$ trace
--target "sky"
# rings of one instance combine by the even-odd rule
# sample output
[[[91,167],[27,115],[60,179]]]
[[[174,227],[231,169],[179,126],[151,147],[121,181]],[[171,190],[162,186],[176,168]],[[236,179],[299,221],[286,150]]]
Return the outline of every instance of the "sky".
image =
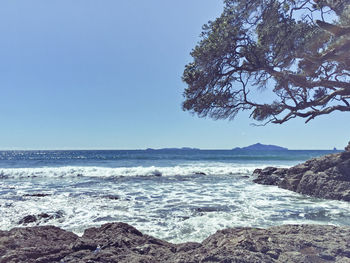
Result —
[[[181,79],[185,65],[191,61],[190,52],[199,40],[202,25],[220,15],[224,6],[221,0],[179,0],[175,1],[153,0],[130,0],[126,1],[106,0],[0,0],[0,88],[1,92],[0,115],[0,150],[55,149],[135,149],[177,147],[193,147],[205,149],[228,149],[245,146],[255,143],[273,144],[295,149],[343,149],[350,139],[350,114],[340,113],[320,117],[307,124],[301,119],[296,119],[282,125],[269,125],[262,127],[254,127],[248,113],[239,114],[234,121],[202,119],[181,110],[185,86]]]

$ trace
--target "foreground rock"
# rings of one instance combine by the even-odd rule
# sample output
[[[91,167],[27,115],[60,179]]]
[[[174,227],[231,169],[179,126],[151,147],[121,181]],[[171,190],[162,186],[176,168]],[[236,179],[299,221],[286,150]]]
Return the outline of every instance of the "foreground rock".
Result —
[[[0,231],[0,262],[66,262],[145,262],[227,262],[300,262],[350,262],[350,228],[346,227],[323,226],[317,225],[286,225],[267,229],[245,228],[234,228],[219,231],[205,240],[201,243],[194,243],[172,244],[143,234],[136,229],[124,223],[109,223],[97,228],[87,229],[82,237],[52,226],[46,226],[26,228],[17,228],[10,231]]]
[[[350,201],[350,151],[346,151],[341,153],[328,155],[318,158],[312,159],[303,163],[287,169],[268,167],[264,169],[256,169],[253,174],[258,177],[253,182],[269,185],[276,185],[282,188],[308,195],[328,199]]]
[[[0,231],[0,263],[17,262],[58,262],[67,255],[71,253],[71,244],[77,239],[76,235],[53,226],[41,226],[39,227],[15,228],[9,231]]]

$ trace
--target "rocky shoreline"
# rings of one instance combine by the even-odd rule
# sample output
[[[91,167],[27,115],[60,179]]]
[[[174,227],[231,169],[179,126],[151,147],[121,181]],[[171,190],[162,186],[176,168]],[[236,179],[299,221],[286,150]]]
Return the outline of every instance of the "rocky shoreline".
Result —
[[[160,262],[178,263],[183,262],[266,262],[350,262],[350,227],[343,227],[312,225],[287,225],[272,227],[267,229],[249,228],[240,227],[222,230],[210,236],[201,243],[192,242],[180,244],[174,244],[143,234],[135,228],[125,223],[107,223],[98,228],[90,228],[85,231],[83,236],[79,237],[72,233],[53,226],[42,226],[22,228],[15,228],[9,231],[0,231],[0,263],[17,262],[37,263],[52,262],[68,263],[73,262],[126,262],[130,263],[137,262],[151,263]]]
[[[257,178],[253,180],[256,183],[267,185],[276,185],[281,188],[307,195],[327,199],[347,201],[350,201],[350,151],[347,151],[335,154],[326,155],[321,157],[312,159],[288,169],[284,168],[268,167],[264,169],[256,169],[253,174]],[[346,149],[350,149],[348,145]]]
[[[106,223],[100,227],[86,229],[82,237],[54,226],[42,226],[15,228],[9,231],[0,231],[0,263],[17,262],[35,262],[39,263],[54,262],[66,263],[75,262],[141,262],[145,263],[164,262],[248,262],[350,262],[350,227],[340,227],[325,225],[283,225],[264,229],[245,227],[240,227],[221,230],[210,236],[201,243],[190,242],[179,244],[173,244],[142,233],[126,223]],[[350,143],[345,152],[328,155],[310,160],[290,168],[284,168],[268,167],[264,169],[255,169],[254,174],[256,183],[276,186],[303,194],[328,199],[350,201]],[[30,215],[24,218],[22,223],[34,222],[38,220],[46,220],[59,217],[60,213],[51,214]]]

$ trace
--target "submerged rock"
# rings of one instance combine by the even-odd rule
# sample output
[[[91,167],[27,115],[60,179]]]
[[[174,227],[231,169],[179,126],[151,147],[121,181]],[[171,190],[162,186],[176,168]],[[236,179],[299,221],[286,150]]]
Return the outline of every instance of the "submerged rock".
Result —
[[[0,263],[11,262],[63,262],[67,263],[74,262],[147,262],[151,263],[160,262],[240,262],[244,263],[263,262],[350,262],[350,227],[343,227],[312,225],[288,225],[273,227],[268,229],[246,228],[241,227],[221,230],[209,237],[201,243],[190,242],[181,244],[174,244],[143,234],[132,226],[124,223],[109,223],[97,228],[86,229],[82,238],[53,226],[18,228],[7,231],[0,231]]]
[[[112,200],[120,200],[120,196],[116,195],[106,195],[102,197]]]
[[[26,224],[30,223],[35,222],[38,220],[36,216],[34,215],[28,215],[24,217],[17,223],[20,224]]]
[[[161,177],[162,175],[162,173],[160,171],[156,170],[152,172],[152,175],[157,177]]]
[[[204,175],[202,176],[208,175],[206,173],[202,172],[196,172],[193,174],[198,175]]]
[[[52,194],[39,193],[36,193],[32,194],[25,194],[22,196],[27,197],[44,197],[49,196]]]
[[[36,215],[28,215],[19,220],[18,224],[22,224],[24,225],[35,222],[40,221],[46,222],[50,220],[55,219],[63,218],[64,214],[62,210],[56,212],[48,214],[47,213],[43,213]]]
[[[350,201],[350,151],[340,153],[332,154],[312,159],[303,163],[287,169],[285,169],[270,167],[263,169],[256,169],[253,174],[258,177],[252,181],[261,184],[272,185],[276,185],[282,188],[304,194],[321,198],[337,200]]]

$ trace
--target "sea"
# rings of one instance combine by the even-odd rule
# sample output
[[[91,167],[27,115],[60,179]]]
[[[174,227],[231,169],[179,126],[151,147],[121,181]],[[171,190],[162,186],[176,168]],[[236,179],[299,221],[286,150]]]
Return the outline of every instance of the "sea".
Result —
[[[273,186],[254,184],[253,169],[271,166],[280,167],[290,167],[308,159],[335,152],[298,150],[277,151],[211,150],[168,149],[160,150],[149,150],[27,151],[0,151],[0,230],[7,230],[17,227],[41,225],[54,225],[81,235],[86,228],[99,226],[109,222],[125,222],[135,227],[144,233],[175,243],[190,241],[201,241],[218,230],[238,226],[263,228],[283,224],[323,224],[345,226],[350,226],[350,202],[326,200],[305,196]],[[32,222],[23,219],[29,216],[35,216],[37,220]]]

